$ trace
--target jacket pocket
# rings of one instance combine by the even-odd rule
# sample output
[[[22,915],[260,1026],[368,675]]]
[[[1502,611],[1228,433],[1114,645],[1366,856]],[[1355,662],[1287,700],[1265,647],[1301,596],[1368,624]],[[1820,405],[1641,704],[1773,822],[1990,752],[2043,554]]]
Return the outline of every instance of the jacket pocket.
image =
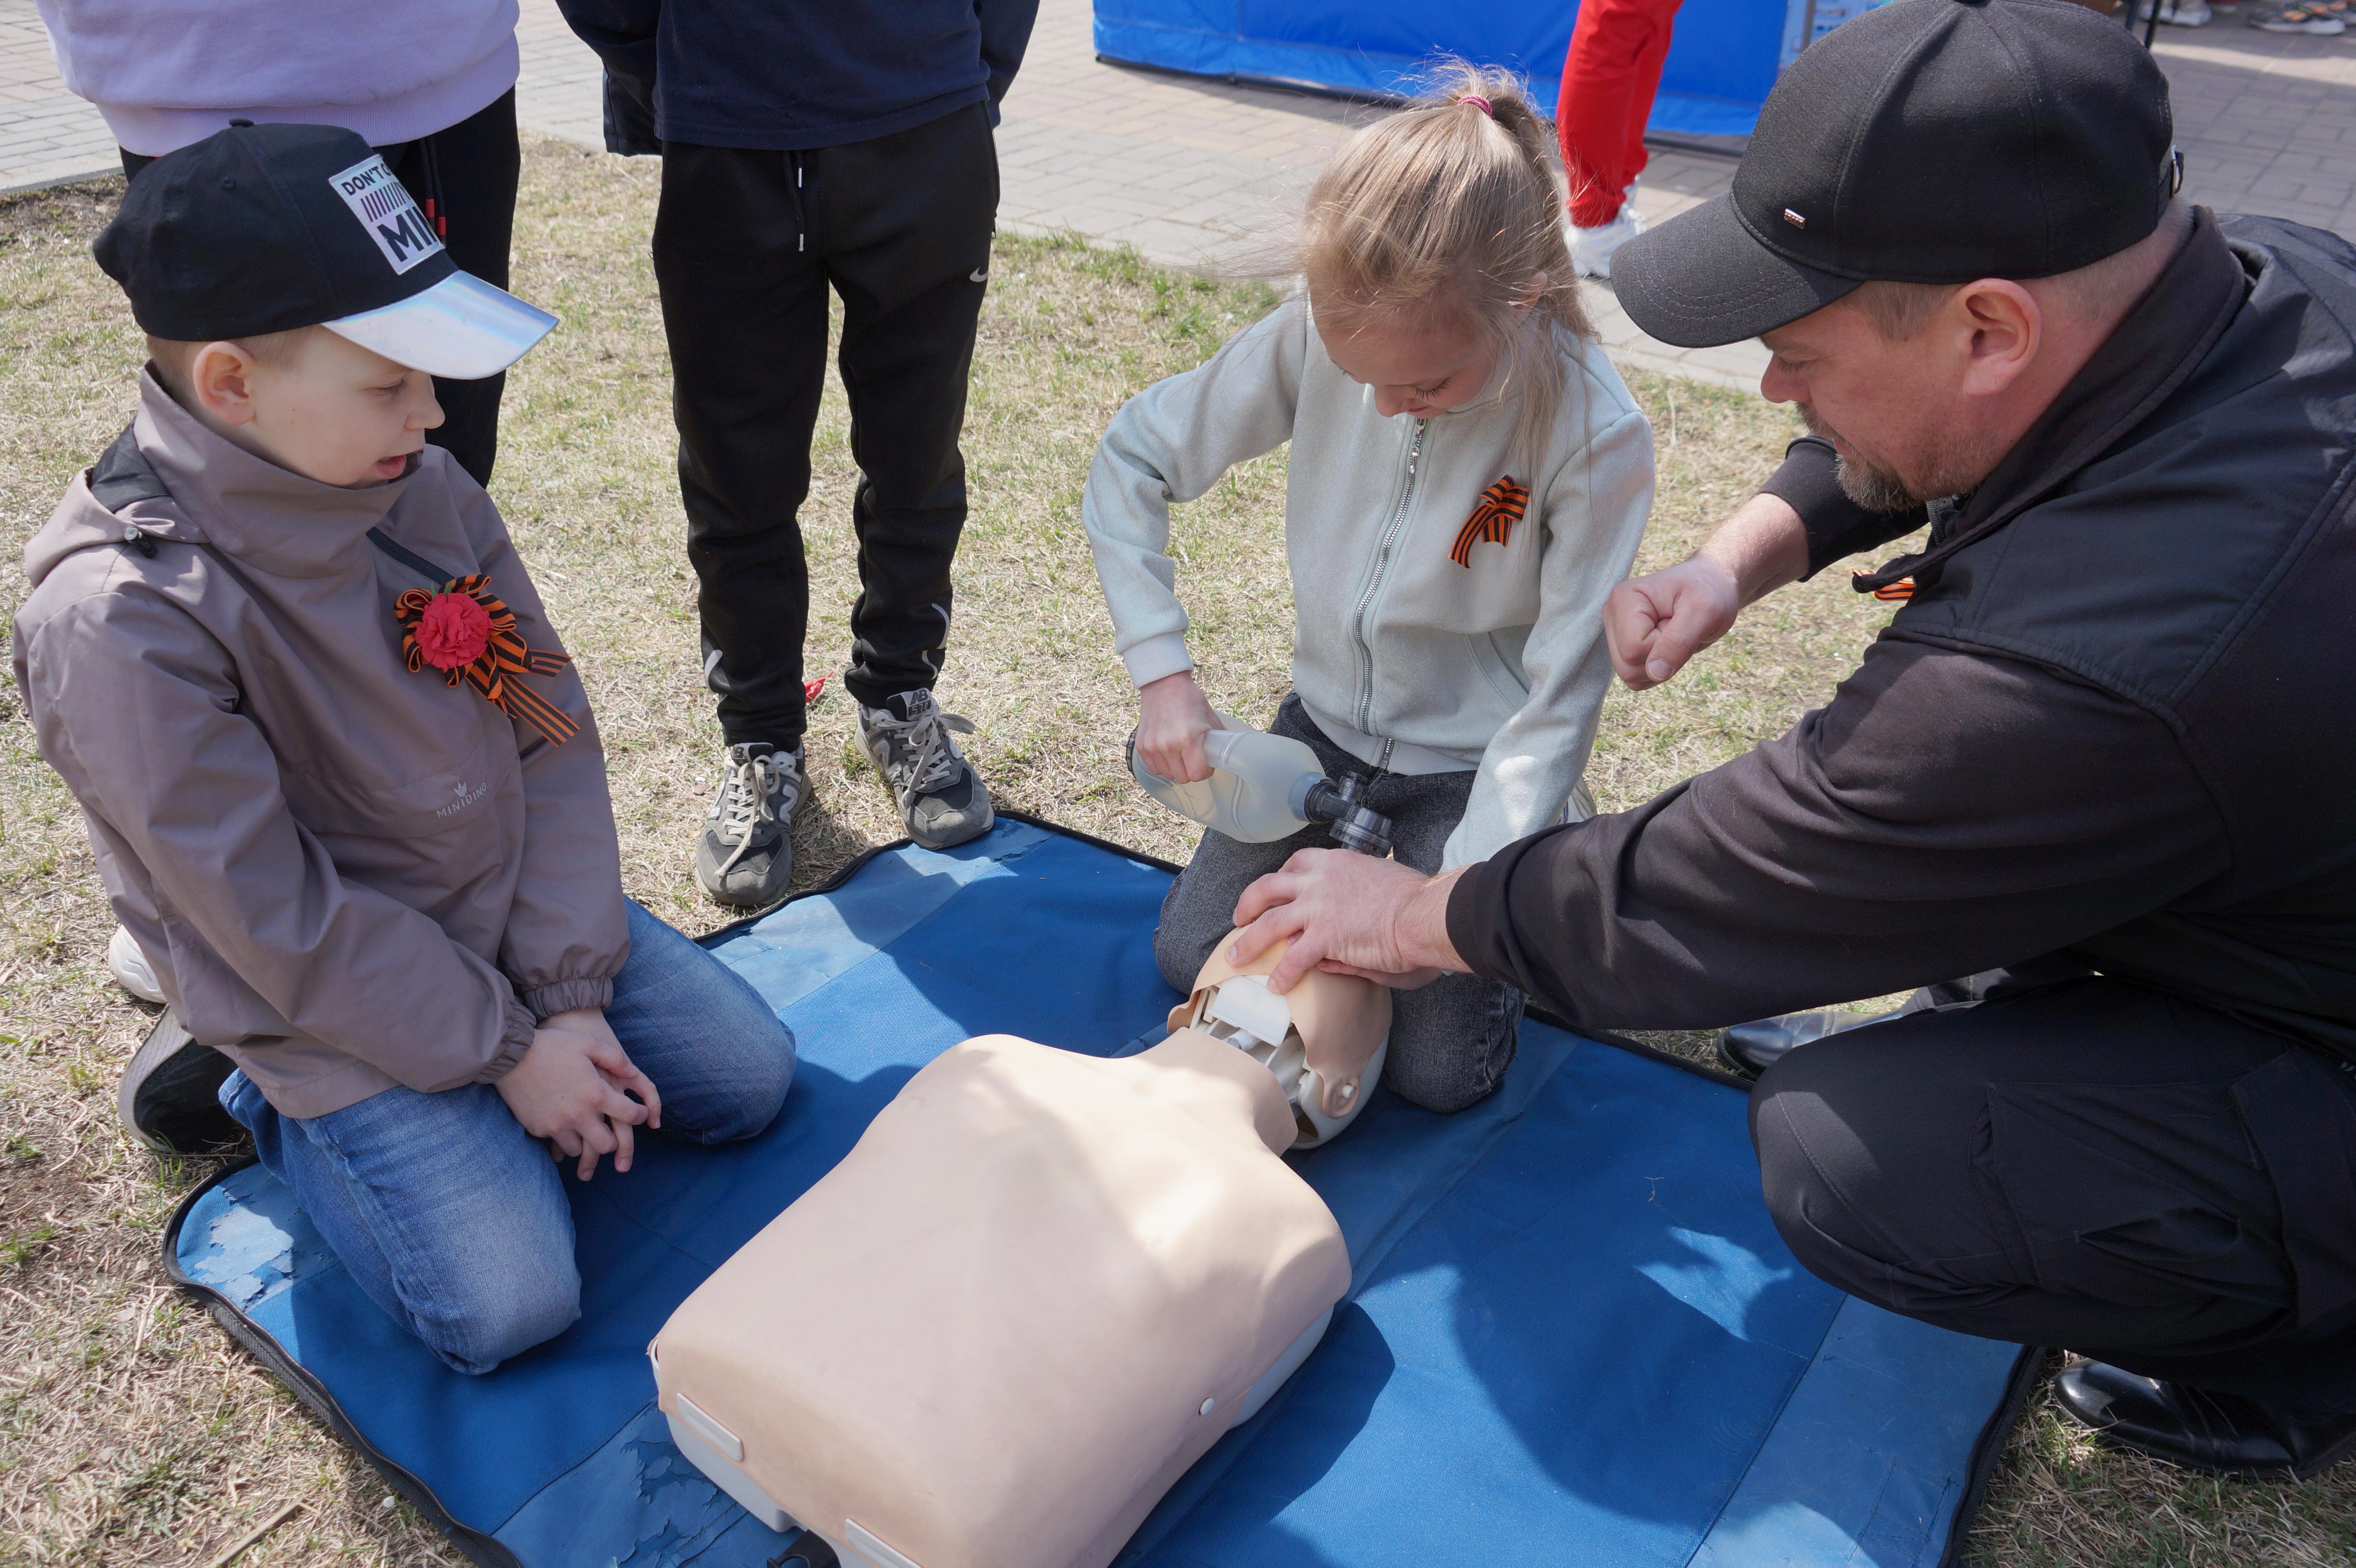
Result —
[[[2229,1294],[2260,1297],[2283,1291],[2276,1239],[2250,1233],[2244,1222],[2250,1193],[2264,1184],[2255,1149],[2226,1082],[2166,1084],[2008,1083],[1990,1088],[1986,1136],[1977,1163],[1982,1177],[2000,1192],[2030,1277],[2044,1289],[2136,1302],[2180,1289],[2190,1280]]]
[[[425,771],[405,774],[356,750],[338,752],[330,765],[283,770],[283,783],[293,814],[304,826],[323,837],[407,841],[443,838],[493,828],[497,819],[496,803],[517,763],[511,748],[498,748],[479,730],[470,749],[461,754],[445,754]]]
[[[1470,654],[1484,682],[1504,704],[1509,715],[1519,711],[1527,702],[1531,689],[1516,656],[1509,657],[1497,640],[1506,633],[1492,632],[1469,635],[1466,639]],[[1526,637],[1526,627],[1520,634]]]

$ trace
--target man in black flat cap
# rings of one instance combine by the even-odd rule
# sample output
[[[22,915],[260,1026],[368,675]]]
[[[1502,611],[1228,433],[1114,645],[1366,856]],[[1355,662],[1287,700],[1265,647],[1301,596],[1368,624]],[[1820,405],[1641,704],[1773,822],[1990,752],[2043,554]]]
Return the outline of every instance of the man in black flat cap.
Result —
[[[1766,1064],[1751,1104],[1767,1202],[1787,1243],[1815,1274],[1890,1309],[1964,1332],[2080,1351],[2056,1391],[2065,1410],[2127,1447],[2214,1472],[2307,1476],[2356,1447],[2356,251],[2330,233],[2180,205],[2165,80],[2117,27],[2061,0],[1900,0],[1840,28],[1800,58],[1769,100],[1730,194],[1629,242],[1613,260],[1619,298],[1644,330],[1681,346],[1764,338],[1767,397],[1797,404],[1815,433],[1690,561],[1623,586],[1611,611],[1614,656],[1632,687],[1663,681],[1762,593],[1923,526],[1929,542],[1856,581],[1906,602],[1829,702],[1785,734],[1633,810],[1553,830],[1436,880],[1344,852],[1307,852],[1245,894],[1243,957],[1290,935],[1279,987],[1312,964],[1391,977],[1462,969],[1511,983],[1584,1027],[1706,1027],[1923,986],[1901,1015],[1816,1040]]]

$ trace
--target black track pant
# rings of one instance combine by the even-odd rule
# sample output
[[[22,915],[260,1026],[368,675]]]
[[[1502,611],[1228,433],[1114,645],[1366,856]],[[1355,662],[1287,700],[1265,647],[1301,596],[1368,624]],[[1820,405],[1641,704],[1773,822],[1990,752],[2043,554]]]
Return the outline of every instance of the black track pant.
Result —
[[[2356,1080],[2328,1056],[2159,992],[2081,972],[2077,977],[2029,985],[2024,973],[1976,986],[1977,1004],[1917,1011],[1796,1049],[1761,1078],[1750,1111],[1770,1210],[1787,1243],[1812,1271],[1854,1295],[1909,1316],[1965,1333],[2075,1351],[2150,1376],[2296,1407],[2356,1410]]]
[[[839,365],[850,404],[852,453],[861,475],[852,507],[862,591],[851,613],[851,656],[843,684],[861,703],[878,707],[894,693],[931,687],[940,669],[952,611],[951,566],[967,512],[964,464],[958,445],[998,197],[996,155],[985,107],[977,104],[913,129],[866,142],[794,154],[666,143],[653,253],[672,362],[689,558],[698,575],[705,670],[727,742],[798,743],[805,728],[803,674],[809,590],[798,513],[809,490],[810,443],[823,389],[830,290],[844,302]]]
[[[503,289],[509,285],[513,219],[519,176],[519,152],[512,90],[469,118],[419,140],[380,147],[391,171],[443,228],[445,246],[459,268]],[[505,374],[473,380],[434,379],[434,389],[445,419],[426,439],[447,451],[481,485],[489,485],[497,453],[498,417]],[[124,151],[120,155],[126,176],[134,175],[154,159]]]

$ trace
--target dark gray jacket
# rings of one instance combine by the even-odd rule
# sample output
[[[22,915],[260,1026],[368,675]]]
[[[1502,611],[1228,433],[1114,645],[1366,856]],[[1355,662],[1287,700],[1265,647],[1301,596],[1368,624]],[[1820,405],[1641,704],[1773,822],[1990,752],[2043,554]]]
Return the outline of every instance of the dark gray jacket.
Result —
[[[1906,988],[2057,953],[2356,1060],[2356,251],[2336,236],[2285,222],[2203,212],[2173,263],[2042,419],[1933,535],[1928,548],[1864,581],[1912,575],[1918,588],[1829,703],[1776,739],[1633,810],[1523,840],[1467,874],[1450,902],[1451,938],[1477,972],[1513,982],[1589,1026],[1707,1026]],[[1862,520],[1853,512],[1809,518],[1817,560],[1911,526],[1912,519]]]

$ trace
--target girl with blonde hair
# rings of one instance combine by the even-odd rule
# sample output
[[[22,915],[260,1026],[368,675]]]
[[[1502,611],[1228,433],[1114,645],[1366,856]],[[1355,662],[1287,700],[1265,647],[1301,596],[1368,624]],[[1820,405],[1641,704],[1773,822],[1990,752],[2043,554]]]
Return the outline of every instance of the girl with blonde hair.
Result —
[[[1169,545],[1171,503],[1202,496],[1228,468],[1290,442],[1285,530],[1296,618],[1292,684],[1271,729],[1309,743],[1329,770],[1367,776],[1367,805],[1395,819],[1397,858],[1428,873],[1487,857],[1510,841],[1591,811],[1580,784],[1612,670],[1600,613],[1632,562],[1654,490],[1651,429],[1597,343],[1579,301],[1546,124],[1512,78],[1458,65],[1442,90],[1352,136],[1313,187],[1299,252],[1300,288],[1198,368],[1151,386],[1124,405],[1099,443],[1082,512],[1121,656],[1141,695],[1138,754],[1163,778],[1207,778],[1202,740],[1218,722],[1195,683]],[[1398,993],[1386,1083],[1409,1101],[1443,1112],[1470,1105],[1494,1088],[1512,1057],[1522,1006],[1518,991],[1466,975]],[[1163,975],[1183,991],[1228,928],[1242,890],[1301,848],[1329,846],[1323,828],[1272,844],[1245,844],[1209,831],[1164,903],[1155,950]]]

